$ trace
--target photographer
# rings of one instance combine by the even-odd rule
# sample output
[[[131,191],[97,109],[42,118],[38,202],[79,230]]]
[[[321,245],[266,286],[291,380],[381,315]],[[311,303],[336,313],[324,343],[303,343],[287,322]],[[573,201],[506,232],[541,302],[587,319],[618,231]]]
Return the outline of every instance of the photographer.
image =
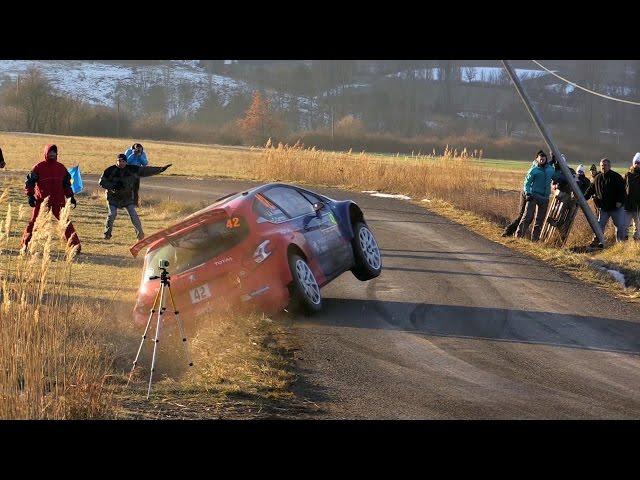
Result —
[[[142,144],[138,143],[134,143],[130,148],[125,151],[126,160],[128,165],[133,165],[137,166],[144,167],[148,166],[148,160]],[[140,181],[141,180],[137,179],[134,186],[134,202],[135,206],[139,206],[139,193]]]
[[[144,234],[140,220],[135,209],[134,193],[136,184],[140,177],[152,176],[165,171],[171,164],[161,167],[140,166],[127,164],[127,157],[123,154],[118,154],[116,164],[109,167],[104,171],[99,181],[99,185],[107,191],[106,195],[109,209],[109,213],[106,221],[104,233],[104,240],[111,239],[113,224],[117,215],[117,210],[121,208],[125,208],[129,215],[135,230],[138,241],[143,238]]]

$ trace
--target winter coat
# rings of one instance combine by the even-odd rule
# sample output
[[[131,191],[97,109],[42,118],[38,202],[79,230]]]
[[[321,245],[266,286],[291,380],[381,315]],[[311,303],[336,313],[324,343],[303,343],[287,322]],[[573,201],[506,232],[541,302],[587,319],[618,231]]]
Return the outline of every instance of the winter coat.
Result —
[[[563,172],[562,172],[559,167],[556,170],[556,177],[553,181],[553,183],[559,191],[566,193],[571,193],[571,189],[567,180]],[[575,177],[575,169],[569,168],[571,174]]]
[[[148,162],[146,154],[143,149],[140,156],[135,156],[133,148],[126,149],[125,155],[127,158],[127,165],[147,166]]]
[[[531,167],[525,177],[523,188],[525,194],[531,194],[545,199],[549,198],[551,191],[551,181],[559,178],[559,173],[550,164],[545,164],[545,166],[541,167],[536,164]]]
[[[578,175],[576,178],[576,183],[577,181],[578,186],[583,194],[584,195],[586,191],[589,187],[591,185],[591,181],[584,175]]]
[[[150,166],[142,167],[134,165],[127,165],[123,168],[120,168],[116,165],[112,165],[104,171],[99,181],[99,185],[103,188],[107,190],[106,195],[108,203],[118,208],[124,208],[134,203],[134,189],[137,178],[160,174],[166,167],[154,167]]]
[[[610,169],[607,173],[602,172],[595,176],[593,181],[587,190],[584,195],[587,200],[593,195],[595,206],[605,211],[611,211],[616,209],[616,203],[624,204],[625,200],[625,182],[621,175]]]
[[[624,177],[625,185],[626,198],[624,206],[626,211],[632,212],[636,212],[640,210],[640,167],[631,167]]]
[[[49,204],[64,207],[66,198],[73,197],[73,192],[71,188],[71,177],[66,167],[61,163],[56,160],[48,160],[48,152],[54,146],[50,144],[45,146],[44,151],[44,160],[36,164],[32,169],[27,176],[25,184],[25,194],[29,196],[34,195],[38,203],[41,203],[45,197],[49,197]]]

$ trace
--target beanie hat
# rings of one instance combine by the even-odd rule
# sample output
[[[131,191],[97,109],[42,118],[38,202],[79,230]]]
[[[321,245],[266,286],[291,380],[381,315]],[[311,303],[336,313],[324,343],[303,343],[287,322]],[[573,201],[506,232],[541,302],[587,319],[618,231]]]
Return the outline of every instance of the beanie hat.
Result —
[[[122,154],[118,154],[117,157],[118,160],[124,160],[126,163],[127,159],[126,155],[125,155],[121,153]]]
[[[576,172],[579,174],[583,174],[585,173],[585,169],[583,165],[581,164],[576,168]]]
[[[633,159],[632,164],[640,164],[640,152],[636,153]]]

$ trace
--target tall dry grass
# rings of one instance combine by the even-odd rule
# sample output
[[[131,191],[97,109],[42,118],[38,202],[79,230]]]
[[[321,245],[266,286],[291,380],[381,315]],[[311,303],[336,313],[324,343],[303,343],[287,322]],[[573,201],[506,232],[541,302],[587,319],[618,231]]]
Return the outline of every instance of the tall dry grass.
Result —
[[[278,180],[365,190],[376,190],[407,195],[418,200],[426,199],[444,201],[460,209],[474,213],[501,226],[505,226],[517,213],[520,190],[524,176],[522,172],[504,171],[489,168],[479,161],[482,157],[482,150],[469,152],[465,149],[457,150],[446,147],[442,153],[434,151],[427,155],[420,153],[409,156],[383,157],[362,152],[329,152],[312,148],[305,148],[297,144],[292,146],[280,144],[275,146],[268,143],[264,148],[256,149],[261,155],[255,163],[247,166],[248,172],[256,178],[264,180]],[[579,215],[568,242],[569,246],[590,240],[590,229],[583,215]]]
[[[59,222],[43,204],[27,253],[18,253],[21,231],[14,231],[14,226],[25,215],[21,205],[15,214],[13,206],[9,203],[0,234],[0,273],[1,277],[0,330],[0,419],[61,419],[104,418],[109,416],[111,408],[111,395],[104,386],[110,371],[110,357],[95,333],[103,319],[90,304],[72,297],[72,270],[77,247],[57,243],[69,221],[70,204],[61,211]],[[8,196],[7,189],[0,198],[0,206]]]

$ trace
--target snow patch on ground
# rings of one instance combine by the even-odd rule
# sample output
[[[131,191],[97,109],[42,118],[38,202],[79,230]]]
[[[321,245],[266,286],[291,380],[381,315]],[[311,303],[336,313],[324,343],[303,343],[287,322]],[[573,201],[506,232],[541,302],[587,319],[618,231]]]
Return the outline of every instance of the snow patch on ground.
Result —
[[[25,76],[29,68],[38,68],[54,87],[60,93],[91,104],[114,107],[116,103],[115,93],[118,86],[135,85],[150,85],[156,83],[168,86],[170,90],[175,91],[183,84],[189,84],[193,90],[193,97],[185,109],[187,113],[194,113],[208,97],[210,77],[204,68],[199,66],[197,60],[175,61],[165,65],[131,65],[112,63],[105,61],[66,60],[62,61],[48,60],[0,60],[0,82],[8,78],[15,82],[16,78]],[[218,96],[222,104],[226,106],[235,94],[252,92],[255,88],[247,82],[222,75],[211,75],[211,86]],[[307,98],[286,94],[277,94],[273,91],[269,97],[277,97],[278,102],[286,109],[292,101],[297,101],[302,113],[316,107],[316,102]]]
[[[608,274],[615,280],[624,288],[627,288],[626,284],[626,280],[623,274],[619,271],[601,266],[594,262],[589,262],[592,266],[599,270]]]
[[[362,193],[366,193],[370,195],[375,197],[386,198],[390,198],[406,200],[411,200],[411,197],[405,196],[407,195],[397,194],[393,194],[381,193],[377,191],[362,191]]]
[[[624,275],[620,272],[616,270],[608,269],[606,269],[607,273],[613,277],[623,288],[626,288],[626,281]]]

